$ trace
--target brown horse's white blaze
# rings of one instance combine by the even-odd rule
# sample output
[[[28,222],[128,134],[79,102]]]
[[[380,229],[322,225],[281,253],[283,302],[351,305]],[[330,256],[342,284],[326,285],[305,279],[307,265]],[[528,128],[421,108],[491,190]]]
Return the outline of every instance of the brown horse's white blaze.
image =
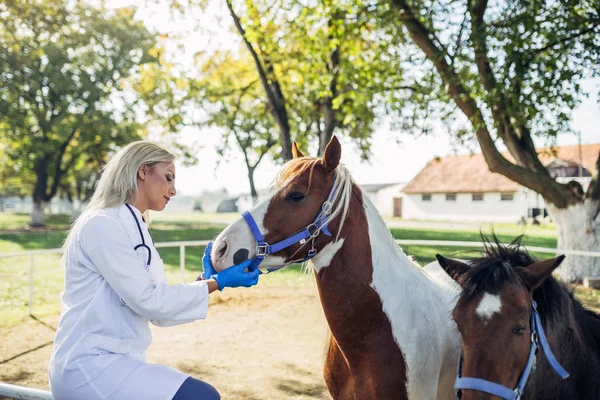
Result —
[[[316,279],[321,301],[332,336],[324,368],[325,379],[331,395],[336,399],[450,399],[454,397],[453,382],[455,376],[459,338],[450,316],[459,288],[435,263],[428,266],[431,275],[407,257],[397,245],[374,206],[353,182],[346,168],[339,164],[341,147],[335,136],[328,146],[322,159],[304,157],[294,148],[295,159],[284,166],[273,194],[250,210],[267,243],[279,242],[309,225],[318,213],[334,182],[337,186],[332,218],[327,225],[332,236],[321,234],[315,238],[316,256],[310,261],[316,273]],[[216,269],[240,261],[240,257],[255,258],[256,242],[245,221],[241,218],[224,230],[214,242],[212,258]],[[264,259],[261,268],[277,267],[305,257],[310,246],[298,244]],[[439,284],[432,276],[441,276]]]

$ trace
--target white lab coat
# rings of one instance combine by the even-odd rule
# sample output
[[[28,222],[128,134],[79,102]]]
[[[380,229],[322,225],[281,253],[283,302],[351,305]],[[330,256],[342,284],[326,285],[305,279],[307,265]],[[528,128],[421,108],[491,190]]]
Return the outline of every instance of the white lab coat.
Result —
[[[163,327],[206,318],[208,304],[208,287],[204,281],[170,286],[166,280],[162,261],[154,246],[146,225],[140,212],[132,207],[152,254],[151,265],[147,266],[148,252],[145,248],[133,249],[142,242],[136,221],[128,208],[124,206],[95,211],[81,217],[74,228],[73,237],[66,249],[65,290],[62,299],[62,312],[49,365],[49,377],[51,390],[57,400],[135,400],[170,400],[188,376],[172,368],[163,365],[146,363],[146,351],[152,340],[148,320]]]

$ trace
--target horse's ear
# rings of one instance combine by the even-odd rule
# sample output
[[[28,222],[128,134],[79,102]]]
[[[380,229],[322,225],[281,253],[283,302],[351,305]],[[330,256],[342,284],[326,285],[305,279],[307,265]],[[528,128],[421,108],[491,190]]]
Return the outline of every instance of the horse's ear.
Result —
[[[304,157],[306,156],[299,150],[296,142],[293,142],[292,147],[292,154],[294,159]]]
[[[551,275],[554,270],[561,264],[565,257],[566,256],[562,255],[552,259],[543,260],[530,265],[522,269],[523,271],[525,284],[532,291],[538,287],[544,280],[546,278]]]
[[[339,141],[336,136],[332,136],[332,137],[325,150],[322,160],[323,164],[329,172],[332,172],[338,167],[341,156],[341,146]]]
[[[444,257],[439,254],[436,254],[436,257],[440,265],[448,275],[460,285],[462,286],[464,279],[464,275],[470,270],[470,266],[467,264],[456,260],[450,259]]]

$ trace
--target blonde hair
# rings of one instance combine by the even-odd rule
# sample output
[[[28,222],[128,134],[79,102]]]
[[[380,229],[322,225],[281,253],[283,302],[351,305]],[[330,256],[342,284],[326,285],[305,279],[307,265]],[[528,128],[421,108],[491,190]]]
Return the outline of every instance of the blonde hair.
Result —
[[[64,251],[70,241],[76,226],[79,221],[84,219],[85,215],[92,211],[106,208],[117,207],[128,202],[133,203],[137,200],[138,192],[137,180],[138,176],[138,169],[143,165],[153,168],[157,163],[174,162],[174,155],[158,145],[147,141],[138,141],[129,144],[115,154],[105,166],[92,198],[74,224],[65,241],[63,248]],[[144,217],[148,221],[148,212],[144,212]]]

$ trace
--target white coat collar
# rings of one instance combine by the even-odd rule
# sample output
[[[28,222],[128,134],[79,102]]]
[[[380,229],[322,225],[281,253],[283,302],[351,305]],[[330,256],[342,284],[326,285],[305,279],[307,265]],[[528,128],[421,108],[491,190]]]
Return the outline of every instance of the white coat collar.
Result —
[[[141,212],[133,205],[129,203],[127,203],[133,211],[136,217],[140,223],[146,223],[145,219]],[[123,205],[123,207],[128,207],[125,205]]]

